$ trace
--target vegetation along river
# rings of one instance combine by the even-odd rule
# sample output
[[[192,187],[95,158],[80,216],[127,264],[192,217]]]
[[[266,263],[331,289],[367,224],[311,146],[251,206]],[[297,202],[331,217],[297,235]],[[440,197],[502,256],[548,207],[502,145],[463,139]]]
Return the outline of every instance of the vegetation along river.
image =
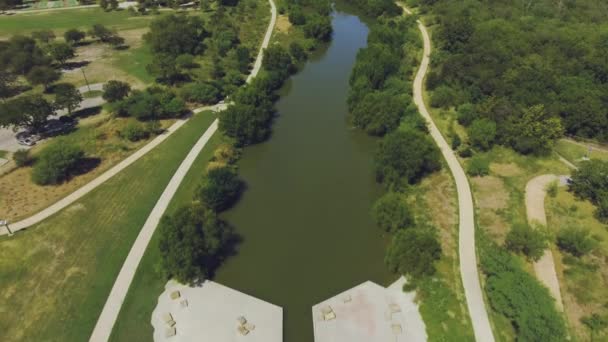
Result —
[[[374,180],[372,159],[376,141],[350,126],[347,116],[347,103],[348,80],[358,50],[366,45],[368,28],[358,17],[337,10],[333,15],[334,40],[288,82],[277,105],[278,114],[271,139],[267,142],[247,149],[239,165],[239,173],[248,186],[238,205],[225,214],[225,218],[236,227],[243,240],[237,255],[229,259],[216,274],[216,281],[282,307],[284,311],[284,342],[313,342],[311,306],[367,280],[387,286],[391,279],[383,262],[385,241],[380,230],[372,223],[370,209],[375,199],[380,196],[381,190]]]

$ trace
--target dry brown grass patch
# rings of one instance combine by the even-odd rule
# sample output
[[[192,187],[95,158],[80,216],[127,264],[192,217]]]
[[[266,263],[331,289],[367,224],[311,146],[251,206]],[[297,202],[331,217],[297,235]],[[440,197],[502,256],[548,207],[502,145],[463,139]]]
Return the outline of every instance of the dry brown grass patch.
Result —
[[[506,208],[508,203],[509,195],[504,185],[504,183],[501,178],[490,176],[486,176],[484,177],[472,177],[471,180],[472,181],[475,195],[477,208],[482,209],[498,210]]]
[[[517,164],[513,163],[492,163],[490,166],[492,173],[502,177],[512,177],[521,175],[523,172],[519,166]]]
[[[280,15],[277,17],[276,24],[276,30],[280,32],[289,32],[289,31],[292,26],[287,16],[285,15]]]
[[[455,202],[456,196],[454,185],[450,176],[444,171],[433,174],[425,179],[422,184],[425,193],[424,197],[426,206],[432,209],[431,220],[434,226],[438,228],[443,250],[451,256],[455,256],[456,252],[456,246],[457,242],[454,233],[458,218],[457,207]]]

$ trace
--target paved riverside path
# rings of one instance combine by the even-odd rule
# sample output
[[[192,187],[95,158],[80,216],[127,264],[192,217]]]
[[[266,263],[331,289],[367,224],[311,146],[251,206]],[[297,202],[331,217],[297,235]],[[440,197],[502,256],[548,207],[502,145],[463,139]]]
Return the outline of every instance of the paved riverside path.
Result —
[[[527,183],[525,191],[525,199],[527,219],[530,224],[535,223],[545,226],[547,226],[544,200],[545,200],[547,186],[552,182],[557,181],[559,185],[566,185],[568,176],[560,176],[549,174],[534,177]],[[557,308],[563,312],[563,303],[560,290],[560,286],[556,272],[553,255],[551,249],[547,248],[541,258],[534,263],[534,269],[537,277],[549,290],[556,302]]]
[[[415,78],[413,88],[414,100],[420,112],[428,124],[430,133],[441,151],[455,180],[458,195],[459,211],[459,251],[460,269],[468,310],[470,315],[476,341],[485,342],[493,342],[494,338],[484,301],[478,272],[475,243],[475,231],[474,206],[470,186],[466,175],[463,169],[450,146],[446,141],[433,121],[423,100],[423,82],[429,66],[429,57],[431,53],[431,43],[427,29],[419,20],[418,26],[423,38],[424,51],[420,67]],[[407,13],[412,14],[409,10],[404,8]]]
[[[197,142],[180,165],[178,169],[171,179],[152,211],[135,241],[118,275],[90,338],[89,342],[103,342],[108,341],[139,264],[148,245],[158,225],[161,218],[183,179],[199,154],[216,131],[218,126],[217,118]],[[277,11],[273,0],[269,0],[271,7],[271,19],[263,41],[256,61],[250,75],[247,80],[249,81],[258,74],[262,64],[263,50],[268,46],[276,21]]]

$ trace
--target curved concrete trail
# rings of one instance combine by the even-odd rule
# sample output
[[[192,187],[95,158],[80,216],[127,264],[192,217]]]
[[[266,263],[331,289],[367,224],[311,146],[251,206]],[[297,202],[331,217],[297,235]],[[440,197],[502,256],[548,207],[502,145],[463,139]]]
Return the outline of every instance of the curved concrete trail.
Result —
[[[527,183],[525,191],[525,199],[527,219],[530,224],[535,223],[547,226],[544,200],[546,195],[546,189],[549,184],[555,181],[559,182],[558,184],[562,186],[567,184],[567,178],[570,176],[560,176],[549,174],[535,177]],[[556,272],[553,256],[551,249],[547,248],[542,256],[538,261],[534,263],[534,269],[538,279],[547,287],[556,301],[556,304],[559,310],[563,312],[563,303],[561,295],[560,286]]]
[[[108,340],[130,286],[142,257],[156,229],[161,218],[183,179],[199,154],[218,128],[218,120],[216,119],[198,141],[185,158],[163,192],[145,223],[133,245],[118,275],[90,338],[90,342],[104,342]],[[262,65],[263,51],[268,45],[276,22],[276,8],[273,0],[269,0],[271,7],[271,19],[263,41],[256,61],[249,77],[248,82],[257,75]]]
[[[427,29],[419,20],[418,26],[423,38],[424,51],[420,67],[415,78],[413,88],[414,100],[420,112],[428,124],[430,133],[443,155],[454,178],[458,195],[459,211],[459,251],[460,269],[468,310],[470,315],[476,341],[491,342],[494,338],[484,301],[478,272],[475,243],[475,232],[474,205],[469,183],[466,175],[463,169],[450,146],[446,141],[433,121],[423,100],[423,82],[428,69],[431,50],[431,43]],[[405,12],[412,13],[407,9]]]

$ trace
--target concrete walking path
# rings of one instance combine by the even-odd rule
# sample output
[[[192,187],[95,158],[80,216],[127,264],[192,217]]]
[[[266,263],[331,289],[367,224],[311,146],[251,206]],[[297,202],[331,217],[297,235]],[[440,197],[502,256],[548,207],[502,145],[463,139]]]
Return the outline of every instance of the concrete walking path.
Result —
[[[90,338],[90,342],[103,342],[108,341],[139,264],[160,220],[183,179],[199,154],[216,131],[218,126],[217,118],[198,141],[188,154],[175,173],[156,204],[135,241],[118,275]],[[249,77],[248,81],[257,75],[261,67],[264,49],[268,46],[276,21],[277,12],[273,0],[269,0],[271,7],[271,19],[261,46],[260,52]]]
[[[536,223],[545,226],[547,225],[544,200],[546,195],[546,188],[550,183],[555,182],[562,186],[567,184],[567,178],[570,176],[560,176],[548,174],[535,177],[527,183],[525,191],[525,199],[527,219],[530,224]],[[554,299],[559,310],[563,312],[563,303],[561,295],[560,286],[557,275],[553,255],[551,249],[547,248],[542,256],[538,261],[534,263],[534,269],[537,277],[549,290]]]
[[[474,207],[470,186],[466,175],[451,147],[446,141],[432,119],[423,99],[423,83],[428,69],[431,50],[431,41],[427,30],[420,20],[418,26],[423,38],[424,51],[420,67],[416,75],[413,86],[414,100],[421,114],[427,121],[430,133],[443,155],[454,178],[458,195],[459,213],[459,251],[460,269],[468,310],[470,315],[476,341],[493,342],[494,338],[489,318],[486,309],[478,272],[475,242],[475,230]],[[411,14],[410,10],[405,11]]]

